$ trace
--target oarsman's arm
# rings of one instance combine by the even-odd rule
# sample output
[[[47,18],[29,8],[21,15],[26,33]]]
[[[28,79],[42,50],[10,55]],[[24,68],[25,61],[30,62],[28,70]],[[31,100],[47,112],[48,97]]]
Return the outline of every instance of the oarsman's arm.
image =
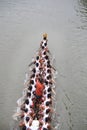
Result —
[[[40,43],[40,48],[42,46],[43,42],[42,40]]]
[[[56,100],[54,99],[56,98],[52,97],[53,100]]]
[[[51,65],[51,68],[55,71],[57,70]]]
[[[49,49],[48,48],[47,46],[45,49],[46,53],[47,51],[51,56],[51,53]]]
[[[24,121],[20,121],[19,126],[21,127],[25,125]]]
[[[47,128],[50,130],[51,129],[51,125],[49,123]]]
[[[16,113],[13,115],[13,119],[16,120],[17,120],[17,117],[21,116],[21,113]]]
[[[55,80],[51,79],[51,83],[55,83],[54,84],[56,83]]]
[[[53,88],[52,87],[52,91],[56,96],[56,94]]]
[[[31,62],[28,66],[30,67],[32,65],[36,63],[36,61]]]

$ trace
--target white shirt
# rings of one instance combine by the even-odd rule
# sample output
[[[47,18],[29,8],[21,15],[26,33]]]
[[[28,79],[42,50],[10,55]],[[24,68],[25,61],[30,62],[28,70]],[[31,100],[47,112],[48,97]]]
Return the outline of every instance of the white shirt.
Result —
[[[37,120],[33,120],[32,124],[30,128],[32,130],[38,130],[39,128],[39,121]]]
[[[49,89],[47,88],[51,88],[49,86],[45,85],[45,89],[43,89],[47,91]]]
[[[42,47],[43,45],[46,49],[47,45],[45,47],[44,43],[47,43],[47,40],[43,40]]]
[[[42,129],[43,130],[43,128],[48,128],[49,123],[48,125],[48,123],[44,123],[42,127]]]
[[[31,111],[30,104],[26,105],[28,104],[25,104],[25,108],[27,108],[30,113]]]
[[[24,122],[27,129],[28,127],[29,129],[29,120],[28,122]]]
[[[24,121],[26,128],[30,128],[30,123],[32,119],[29,117],[30,118],[28,122],[24,119]]]
[[[51,99],[46,97],[45,101],[47,102],[51,101]]]
[[[36,74],[39,74],[39,70],[40,72],[39,67],[39,66],[35,68],[36,70]]]
[[[49,117],[49,114],[44,114],[43,119],[45,123],[45,118]]]
[[[36,83],[33,85],[32,86],[32,92],[33,92],[37,89],[35,87]]]
[[[51,108],[49,106],[45,106],[45,109],[43,110],[43,114],[46,114],[46,110]]]
[[[28,97],[29,103],[29,105],[32,105],[33,103],[32,99]]]

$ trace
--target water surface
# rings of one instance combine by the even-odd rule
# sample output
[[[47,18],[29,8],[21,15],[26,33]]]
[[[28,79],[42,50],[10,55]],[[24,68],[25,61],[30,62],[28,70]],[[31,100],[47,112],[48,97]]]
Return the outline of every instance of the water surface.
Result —
[[[87,130],[87,77],[87,20],[87,0],[54,0],[56,1],[50,0],[18,0],[0,0],[0,130],[10,130],[12,119],[12,115],[16,107],[16,101],[22,94],[23,86],[23,82],[25,77],[25,73],[28,69],[28,65],[31,61],[32,57],[39,46],[39,42],[41,41],[41,37],[44,32],[48,32],[48,40],[49,48],[56,59],[56,67],[58,71],[57,83],[56,88],[57,86],[57,111],[59,115],[60,130]]]

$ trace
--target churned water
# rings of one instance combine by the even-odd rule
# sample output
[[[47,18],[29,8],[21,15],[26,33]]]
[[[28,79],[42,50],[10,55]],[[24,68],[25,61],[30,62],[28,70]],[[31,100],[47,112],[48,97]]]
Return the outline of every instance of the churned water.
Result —
[[[56,89],[56,104],[58,116],[59,128],[61,130],[87,130],[87,0],[0,0],[0,130],[9,130],[12,126],[12,116],[16,107],[16,102],[18,98],[22,95],[23,85],[25,74],[28,68],[28,64],[32,61],[31,60],[39,46],[41,39],[42,35],[44,32],[48,33],[48,45],[50,50],[53,55],[55,55],[56,63],[55,65],[58,71]]]

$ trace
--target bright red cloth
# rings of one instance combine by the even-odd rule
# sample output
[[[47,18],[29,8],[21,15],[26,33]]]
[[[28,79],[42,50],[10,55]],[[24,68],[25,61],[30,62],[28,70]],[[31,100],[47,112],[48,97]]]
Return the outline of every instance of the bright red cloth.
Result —
[[[43,90],[44,89],[44,85],[42,84],[37,80],[36,83],[36,95],[38,96],[42,96]]]

